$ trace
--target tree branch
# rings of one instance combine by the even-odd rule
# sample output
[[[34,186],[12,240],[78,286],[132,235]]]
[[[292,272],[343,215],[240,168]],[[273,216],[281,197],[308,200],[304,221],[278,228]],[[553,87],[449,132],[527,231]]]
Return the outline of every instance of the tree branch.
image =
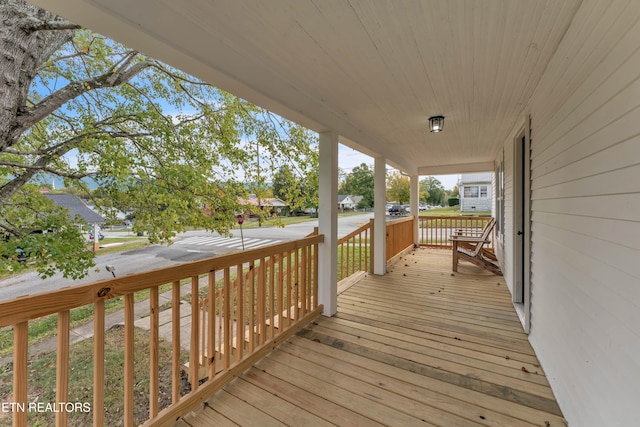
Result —
[[[30,32],[41,31],[49,31],[68,30],[72,30],[81,29],[82,27],[69,21],[63,20],[56,20],[48,21],[42,20],[32,17],[25,17],[23,26],[21,27],[26,31]]]
[[[62,177],[73,179],[80,179],[88,176],[95,175],[92,173],[68,173],[46,166],[42,166],[25,164],[14,162],[0,161],[0,166],[5,166],[14,167],[22,169],[27,169],[51,173],[56,175]]]
[[[104,74],[80,81],[70,83],[63,88],[53,93],[34,106],[27,109],[17,116],[17,121],[18,125],[12,130],[13,137],[16,138],[36,123],[43,119],[67,102],[85,93],[95,89],[102,88],[115,87],[127,82],[148,68],[155,66],[156,62],[152,60],[145,60],[145,61],[137,63],[126,69],[118,69]],[[125,68],[131,61],[125,61],[123,68]]]

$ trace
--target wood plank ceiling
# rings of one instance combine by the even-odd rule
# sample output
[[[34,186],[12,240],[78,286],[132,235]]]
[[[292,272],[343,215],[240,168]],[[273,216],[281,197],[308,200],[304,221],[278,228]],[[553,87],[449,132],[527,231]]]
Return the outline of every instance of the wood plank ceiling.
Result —
[[[342,142],[370,155],[385,157],[390,164],[412,174],[456,173],[490,168],[499,145],[523,122],[527,103],[582,0],[404,0],[275,0],[193,1],[155,0],[36,0],[32,2],[104,34],[319,132],[332,129],[340,134]],[[427,129],[428,116],[445,115],[445,132],[431,135]]]

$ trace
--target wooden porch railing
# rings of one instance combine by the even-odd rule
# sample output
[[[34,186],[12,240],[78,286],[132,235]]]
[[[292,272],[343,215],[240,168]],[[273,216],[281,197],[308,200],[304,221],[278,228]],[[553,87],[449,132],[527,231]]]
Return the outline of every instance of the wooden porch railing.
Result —
[[[413,231],[414,217],[409,217],[388,221],[386,222],[386,260],[388,261],[406,249],[413,246]]]
[[[491,217],[467,216],[459,216],[455,217],[445,216],[423,216],[419,218],[419,228],[420,246],[440,248],[451,248],[452,244],[449,238],[460,230],[462,234],[480,233],[484,227],[491,219]],[[485,245],[485,248],[493,249],[493,238],[491,238],[491,242]]]
[[[21,298],[0,302],[0,326],[14,326],[13,385],[13,401],[16,408],[27,408],[28,361],[28,340],[29,320],[58,313],[58,334],[56,392],[56,403],[66,402],[68,393],[69,355],[69,310],[91,304],[94,308],[94,339],[93,426],[104,426],[104,377],[105,299],[124,297],[124,322],[125,340],[124,363],[124,426],[134,425],[134,386],[139,379],[134,378],[134,293],[150,289],[149,418],[144,425],[171,425],[179,417],[189,412],[241,372],[245,370],[323,311],[317,302],[317,245],[323,241],[323,236],[314,236],[295,241],[179,265],[172,267]],[[163,410],[159,409],[159,286],[172,283],[172,404]],[[180,286],[185,279],[191,283],[191,333],[189,359],[191,391],[180,397]],[[208,380],[202,384],[192,379],[199,377],[201,349],[205,349]],[[203,274],[207,278],[208,288],[204,306],[208,308],[201,317],[200,278]],[[15,410],[13,414],[13,426],[27,426],[27,411]],[[67,413],[57,412],[56,425],[67,426]],[[222,272],[219,286],[215,272]]]
[[[372,259],[373,255],[372,244],[373,246],[373,218],[368,223],[339,239],[337,243],[338,247],[338,282],[360,271],[371,272],[373,263]]]

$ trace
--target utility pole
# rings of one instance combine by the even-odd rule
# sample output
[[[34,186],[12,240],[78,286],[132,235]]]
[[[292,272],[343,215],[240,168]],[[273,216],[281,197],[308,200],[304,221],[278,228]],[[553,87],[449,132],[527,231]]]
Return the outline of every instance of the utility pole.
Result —
[[[259,227],[261,227],[262,219],[262,210],[260,196],[261,187],[260,178],[260,166],[259,147],[260,143],[258,139],[256,142],[257,162],[257,189],[256,193],[258,201],[259,214],[258,218],[259,222]]]

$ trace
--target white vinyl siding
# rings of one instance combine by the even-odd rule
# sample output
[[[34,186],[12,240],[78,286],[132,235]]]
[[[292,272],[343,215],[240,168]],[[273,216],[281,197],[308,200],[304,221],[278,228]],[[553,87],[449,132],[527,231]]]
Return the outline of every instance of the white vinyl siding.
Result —
[[[531,341],[544,367],[565,416],[573,426],[637,426],[640,394],[640,205],[640,27],[638,3],[585,0],[547,69],[529,105],[532,120],[531,207],[532,211],[531,282]],[[506,221],[512,221],[512,140],[505,141]],[[506,235],[505,248],[499,251],[506,279],[510,277],[512,236]],[[506,223],[507,234],[513,228]]]

